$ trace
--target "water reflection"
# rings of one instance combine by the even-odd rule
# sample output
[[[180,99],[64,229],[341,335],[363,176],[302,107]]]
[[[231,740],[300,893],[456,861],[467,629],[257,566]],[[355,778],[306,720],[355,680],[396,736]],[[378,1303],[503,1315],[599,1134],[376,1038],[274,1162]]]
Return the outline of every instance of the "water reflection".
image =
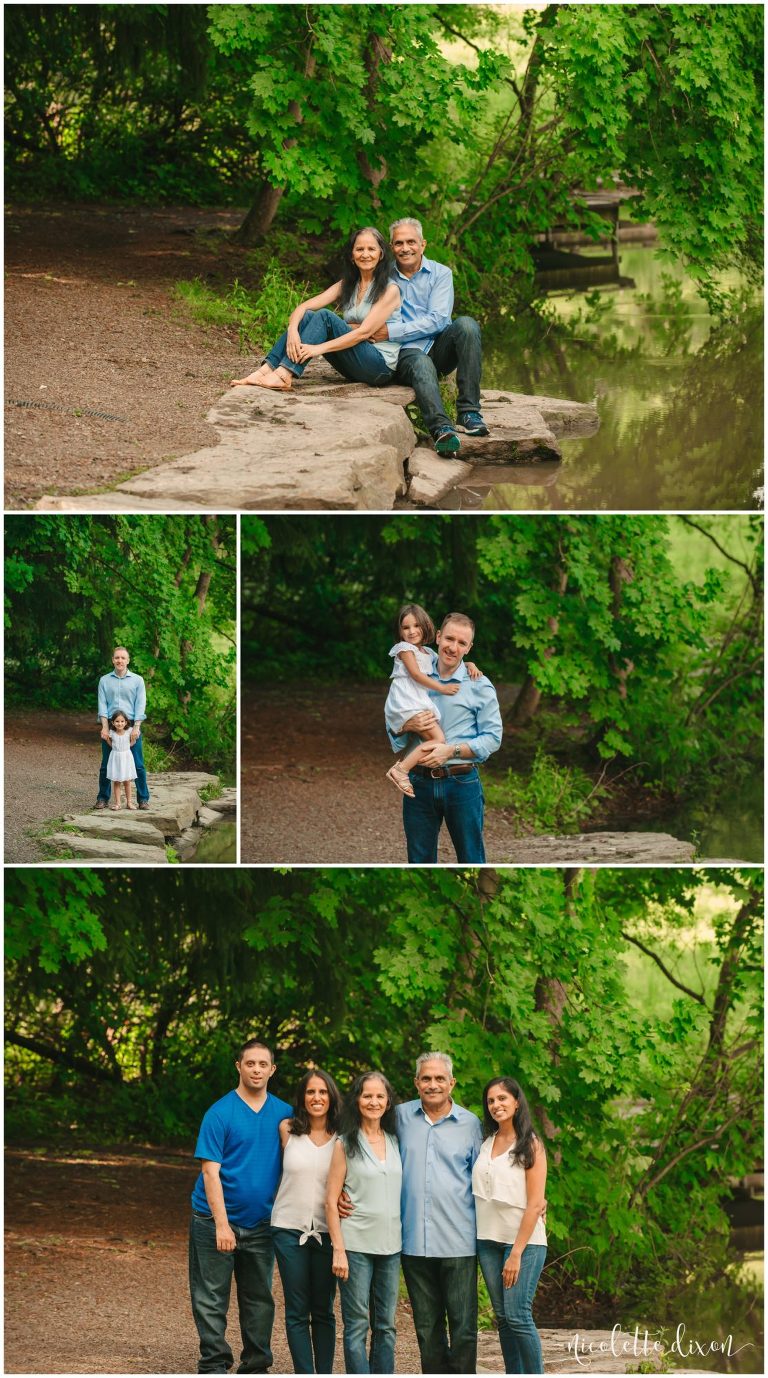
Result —
[[[595,436],[563,443],[563,464],[545,469],[475,470],[464,489],[458,489],[442,504],[449,508],[478,507],[517,510],[630,510],[753,509],[759,506],[762,457],[762,309],[755,305],[734,323],[715,331],[712,318],[682,274],[663,266],[650,248],[623,250],[622,269],[638,281],[636,289],[607,295],[610,309],[601,327],[602,339],[613,335],[621,346],[641,347],[631,355],[609,352],[587,341],[556,339],[521,322],[485,329],[484,385],[530,394],[550,394],[597,405],[601,428]],[[573,316],[585,298],[575,296],[554,298],[555,309],[564,317]]]

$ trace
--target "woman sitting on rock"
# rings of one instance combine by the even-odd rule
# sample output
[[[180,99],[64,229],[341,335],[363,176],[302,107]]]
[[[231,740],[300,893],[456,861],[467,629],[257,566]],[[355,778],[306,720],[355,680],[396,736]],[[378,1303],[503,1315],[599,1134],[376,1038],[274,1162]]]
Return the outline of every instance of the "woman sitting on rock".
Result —
[[[369,338],[383,325],[400,321],[400,289],[390,278],[393,260],[387,244],[375,228],[367,227],[352,233],[344,249],[342,278],[324,292],[300,304],[291,314],[286,332],[277,341],[258,370],[244,378],[232,381],[231,386],[247,384],[278,390],[289,390],[295,378],[301,376],[310,358],[325,354],[335,369],[346,379],[380,387],[392,382],[401,345],[388,339],[372,345]]]

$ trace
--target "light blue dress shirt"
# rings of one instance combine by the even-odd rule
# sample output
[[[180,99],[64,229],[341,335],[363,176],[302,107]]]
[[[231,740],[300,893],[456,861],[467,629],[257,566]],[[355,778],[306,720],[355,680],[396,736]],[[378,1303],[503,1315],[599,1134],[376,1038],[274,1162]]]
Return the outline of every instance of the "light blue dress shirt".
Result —
[[[101,677],[98,686],[98,717],[110,718],[119,710],[135,723],[143,721],[146,717],[146,692],[143,678],[127,669],[123,676],[119,676],[113,671]]]
[[[482,1144],[482,1129],[477,1116],[453,1103],[449,1114],[431,1125],[418,1099],[396,1107],[398,1136],[403,1167],[402,1208],[402,1253],[419,1257],[449,1258],[473,1256],[476,1252],[476,1232],[474,1198],[472,1191],[472,1170]]]
[[[462,686],[456,695],[448,696],[426,690],[439,704],[441,725],[448,743],[464,742],[470,747],[476,762],[483,762],[500,747],[502,736],[502,720],[495,688],[486,676],[471,680],[463,660],[452,675],[442,680],[437,671],[436,657],[431,678],[444,683],[456,681]],[[387,732],[394,752],[418,742],[418,737],[407,733],[396,736]]]
[[[395,266],[391,279],[399,286],[401,293],[401,320],[388,323],[389,339],[397,342],[403,347],[419,349],[423,352],[429,352],[436,336],[451,323],[454,300],[452,272],[449,268],[425,257],[418,271],[408,278]]]

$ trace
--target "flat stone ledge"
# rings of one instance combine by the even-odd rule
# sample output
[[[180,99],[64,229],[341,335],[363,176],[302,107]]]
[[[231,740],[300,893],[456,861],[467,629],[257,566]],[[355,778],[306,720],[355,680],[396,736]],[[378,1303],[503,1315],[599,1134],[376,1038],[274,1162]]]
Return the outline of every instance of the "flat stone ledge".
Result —
[[[645,1370],[662,1370],[663,1354],[655,1350],[650,1329],[647,1340],[642,1329],[635,1335],[618,1330],[558,1329],[538,1327],[541,1340],[545,1373],[623,1374],[636,1373],[642,1363]],[[504,1374],[504,1368],[497,1331],[493,1330],[479,1332],[477,1373],[482,1374]],[[578,1342],[578,1359],[575,1353]]]
[[[404,408],[415,399],[412,389],[396,385],[379,389],[345,382],[328,364],[313,364],[299,385],[287,392],[244,386],[232,388],[221,396],[206,417],[219,434],[219,443],[149,468],[108,491],[72,496],[47,494],[36,503],[37,510],[94,512],[149,511],[391,510],[411,482],[411,501],[432,504],[439,488],[442,496],[466,477],[466,465],[536,466],[560,461],[559,438],[593,434],[600,424],[594,407],[567,400],[484,389],[481,405],[492,432],[487,438],[463,435],[460,461],[438,479],[438,471],[414,454],[422,448]]]
[[[50,834],[49,841],[70,851],[76,860],[92,860],[110,863],[125,861],[134,864],[164,865],[169,864],[162,841],[156,846],[149,846],[136,842],[130,842],[66,832]],[[71,856],[61,860],[72,860]]]
[[[630,833],[597,832],[560,837],[547,835],[511,840],[500,849],[497,842],[493,848],[495,862],[505,862],[544,865],[607,863],[631,863],[654,864],[690,862],[694,859],[695,844],[679,840],[667,834],[646,832]]]

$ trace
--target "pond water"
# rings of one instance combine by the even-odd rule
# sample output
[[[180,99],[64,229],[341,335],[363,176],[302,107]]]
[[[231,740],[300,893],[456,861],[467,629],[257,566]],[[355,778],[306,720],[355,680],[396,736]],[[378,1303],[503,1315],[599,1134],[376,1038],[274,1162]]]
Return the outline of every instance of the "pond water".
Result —
[[[764,832],[763,828],[764,788],[762,772],[757,769],[752,777],[740,776],[730,788],[721,784],[709,795],[689,798],[652,817],[617,816],[610,819],[610,828],[620,831],[637,831],[666,832],[679,839],[695,842],[698,856],[704,859],[761,863],[764,858]],[[607,826],[604,822],[598,830],[586,827],[585,831],[602,831]]]
[[[601,429],[589,438],[563,442],[563,462],[505,471],[491,487],[470,479],[441,503],[443,509],[554,510],[747,510],[759,507],[763,449],[763,364],[761,304],[746,309],[736,323],[715,331],[713,319],[680,268],[661,262],[652,246],[621,246],[620,274],[635,281],[635,287],[601,291],[600,304],[609,308],[599,330],[602,340],[611,335],[634,352],[625,355],[589,342],[555,340],[522,321],[485,328],[483,386],[525,393],[558,396],[597,405]],[[571,320],[584,303],[584,293],[551,295],[548,302],[560,317]]]
[[[194,853],[185,862],[216,864],[236,863],[237,827],[235,822],[220,822],[204,832]]]

